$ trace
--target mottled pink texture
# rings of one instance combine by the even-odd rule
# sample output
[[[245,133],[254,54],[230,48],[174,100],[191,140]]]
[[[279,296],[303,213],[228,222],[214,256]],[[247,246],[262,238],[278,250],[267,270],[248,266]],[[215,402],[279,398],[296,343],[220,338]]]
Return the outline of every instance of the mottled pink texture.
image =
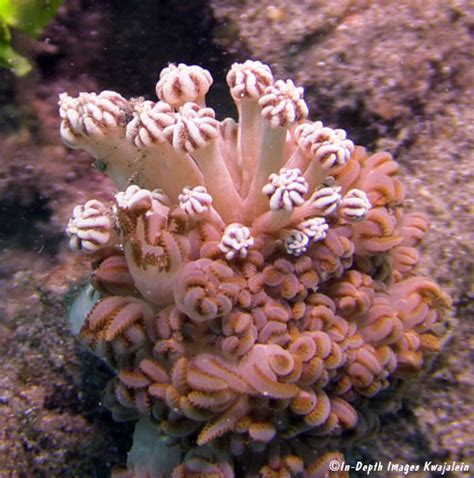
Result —
[[[136,99],[128,101],[116,93],[82,94],[77,98],[61,95],[62,138],[74,148],[85,148],[102,160],[120,190],[111,205],[92,205],[105,212],[112,227],[101,249],[103,222],[86,225],[94,247],[82,247],[79,218],[69,229],[72,243],[90,255],[95,265],[93,284],[102,295],[88,315],[80,334],[84,341],[118,371],[106,390],[106,402],[117,418],[140,415],[155,424],[163,439],[182,446],[183,456],[176,460],[173,477],[258,475],[263,476],[323,476],[338,444],[371,431],[377,422],[368,404],[396,380],[422,368],[424,350],[437,350],[436,323],[450,301],[435,282],[411,273],[419,258],[415,248],[427,228],[422,216],[403,213],[404,188],[396,177],[398,165],[387,152],[370,155],[347,139],[345,132],[307,121],[302,89],[290,82],[272,81],[269,67],[252,61],[233,67],[228,80],[240,116],[237,126],[229,120],[219,123],[203,100],[193,104],[196,90],[184,86],[174,106],[159,103],[167,118],[151,114],[154,105]],[[130,461],[128,476],[157,473],[144,464]],[[180,64],[181,79],[172,81],[176,87],[197,71]],[[150,134],[161,138],[159,145],[151,140]]]

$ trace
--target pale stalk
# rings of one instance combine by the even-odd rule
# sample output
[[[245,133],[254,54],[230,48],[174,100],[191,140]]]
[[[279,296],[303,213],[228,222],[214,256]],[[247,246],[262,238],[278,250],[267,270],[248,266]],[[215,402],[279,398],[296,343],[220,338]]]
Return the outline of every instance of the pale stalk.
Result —
[[[239,103],[239,118],[238,141],[238,155],[242,170],[242,184],[241,193],[244,198],[248,193],[257,164],[257,159],[259,154],[260,140],[262,132],[262,125],[261,110],[257,100],[251,99],[242,99]]]
[[[78,147],[90,153],[97,160],[103,162],[106,167],[105,171],[115,184],[118,190],[124,190],[127,186],[130,178],[135,173],[134,162],[140,153],[133,145],[118,135],[108,135],[101,140],[95,139],[86,143]]]
[[[172,202],[177,202],[178,195],[182,193],[184,186],[192,187],[200,185],[204,185],[204,179],[195,162],[189,155],[180,152],[176,152],[168,143],[156,143],[151,146],[145,148],[141,151],[142,155],[135,161],[134,167],[138,174],[137,183],[142,187],[146,189],[153,190],[158,188],[162,189]]]
[[[252,180],[249,192],[245,200],[244,205],[245,216],[247,220],[251,220],[265,211],[268,207],[268,198],[263,194],[262,189],[268,181],[270,174],[277,172],[284,166],[284,149],[286,138],[287,128],[278,126],[273,128],[266,120],[264,123],[258,160],[254,176]]]
[[[268,211],[259,216],[255,220],[252,224],[252,235],[255,236],[262,233],[266,233],[270,234],[274,233],[283,228],[289,223],[292,217],[293,211],[289,211],[283,209],[276,211]]]
[[[218,147],[217,140],[212,140],[206,147],[194,151],[192,155],[204,177],[206,189],[213,199],[213,206],[226,223],[235,222],[241,222],[242,210],[242,201],[234,186],[231,176],[226,166]]]
[[[308,190],[311,191],[315,190],[317,187],[321,185],[328,175],[328,170],[322,167],[317,159],[312,159],[310,162],[303,175],[304,178],[308,184]]]
[[[298,169],[302,172],[306,170],[309,160],[301,148],[297,147],[291,155],[287,161],[285,167],[289,169]]]

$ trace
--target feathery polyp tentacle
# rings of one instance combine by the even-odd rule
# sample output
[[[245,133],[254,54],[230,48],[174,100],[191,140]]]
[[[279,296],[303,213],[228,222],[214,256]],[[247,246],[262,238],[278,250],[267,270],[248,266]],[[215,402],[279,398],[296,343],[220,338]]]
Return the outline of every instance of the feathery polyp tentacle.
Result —
[[[269,178],[269,182],[262,188],[262,193],[266,195],[269,199],[270,212],[264,213],[254,221],[253,226],[256,230],[263,232],[272,233],[286,226],[291,219],[294,210],[296,206],[301,206],[304,202],[304,196],[308,190],[306,182],[298,169],[292,169],[282,168],[278,174],[272,173]]]
[[[216,210],[212,206],[213,199],[204,186],[197,186],[193,188],[185,187],[182,192],[178,197],[180,206],[189,217],[196,219],[207,220],[210,222],[215,224],[220,227],[225,227],[225,224],[223,220]]]
[[[303,175],[311,190],[320,185],[325,178],[329,175],[332,168],[345,165],[350,158],[354,149],[354,145],[351,140],[346,139],[346,132],[340,128],[335,130],[324,126],[322,122],[318,121],[313,123],[305,123],[298,126],[295,130],[295,136],[298,148],[294,155],[295,159],[290,158],[290,164],[296,160],[296,156],[303,154],[307,160]]]
[[[213,82],[211,74],[206,70],[196,65],[189,66],[181,63],[177,65],[171,64],[160,73],[160,78],[156,86],[156,92],[158,97],[174,107],[178,108],[187,102],[194,102],[201,106],[205,106],[205,96]]]

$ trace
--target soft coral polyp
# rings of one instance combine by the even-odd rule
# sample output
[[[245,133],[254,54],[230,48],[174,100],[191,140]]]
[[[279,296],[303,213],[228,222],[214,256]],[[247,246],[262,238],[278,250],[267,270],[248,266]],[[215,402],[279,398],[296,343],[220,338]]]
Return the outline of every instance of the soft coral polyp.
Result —
[[[169,476],[174,477],[327,477],[330,460],[343,460],[337,447],[376,428],[377,420],[370,403],[396,380],[421,368],[425,352],[437,349],[436,323],[450,301],[435,282],[412,273],[419,257],[416,246],[428,226],[422,215],[403,213],[404,188],[396,176],[399,167],[387,152],[369,156],[363,148],[353,145],[344,132],[308,121],[302,90],[289,81],[274,81],[269,67],[253,60],[233,66],[227,78],[239,115],[238,124],[229,118],[219,123],[213,110],[205,106],[205,95],[213,81],[209,73],[198,66],[172,65],[163,71],[157,86],[158,102],[124,98],[111,91],[60,97],[61,135],[69,147],[85,149],[102,162],[119,189],[115,200],[108,204],[91,201],[76,209],[67,229],[72,245],[91,257],[95,270],[92,282],[102,296],[89,313],[80,334],[83,340],[118,372],[107,388],[105,401],[117,418],[142,417],[138,429],[156,437],[156,444],[135,445],[123,476]],[[164,443],[174,453],[164,456]]]

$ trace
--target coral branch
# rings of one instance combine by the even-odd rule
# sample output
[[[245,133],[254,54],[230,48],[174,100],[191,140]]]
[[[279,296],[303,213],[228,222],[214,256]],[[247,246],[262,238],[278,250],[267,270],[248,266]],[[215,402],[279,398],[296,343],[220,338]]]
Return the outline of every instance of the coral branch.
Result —
[[[227,79],[231,94],[238,107],[239,113],[238,152],[238,161],[241,166],[243,178],[242,179],[242,196],[245,197],[248,192],[253,175],[256,169],[257,160],[257,156],[255,148],[260,142],[262,125],[261,114],[261,110],[258,101],[264,93],[267,87],[273,84],[273,77],[269,67],[260,62],[248,60],[242,64],[234,64],[228,74]]]
[[[259,99],[259,104],[262,109],[261,114],[264,120],[258,159],[255,171],[245,203],[246,217],[254,217],[265,209],[265,205],[261,191],[271,173],[281,170],[285,163],[284,150],[288,127],[305,118],[309,112],[303,98],[303,88],[294,86],[291,80],[284,81],[278,80],[272,85],[267,87],[263,96]]]
[[[180,151],[174,151],[167,141],[164,130],[175,124],[177,120],[174,111],[169,104],[162,101],[155,104],[149,101],[136,104],[134,111],[133,118],[128,124],[126,130],[127,139],[133,143],[141,152],[135,166],[137,174],[136,181],[143,187],[151,189],[162,188],[171,199],[175,200],[184,186],[192,186],[203,184],[204,180],[194,161],[186,154]],[[168,180],[172,175],[173,181]]]
[[[80,93],[77,98],[71,98],[65,93],[61,93],[59,101],[61,124],[61,137],[67,146],[76,149],[85,149],[100,162],[100,167],[105,169],[120,190],[124,188],[133,173],[132,163],[138,155],[135,147],[127,142],[125,136],[125,130],[126,120],[132,109],[128,102],[120,95],[112,91],[104,91],[97,95],[93,93]]]

